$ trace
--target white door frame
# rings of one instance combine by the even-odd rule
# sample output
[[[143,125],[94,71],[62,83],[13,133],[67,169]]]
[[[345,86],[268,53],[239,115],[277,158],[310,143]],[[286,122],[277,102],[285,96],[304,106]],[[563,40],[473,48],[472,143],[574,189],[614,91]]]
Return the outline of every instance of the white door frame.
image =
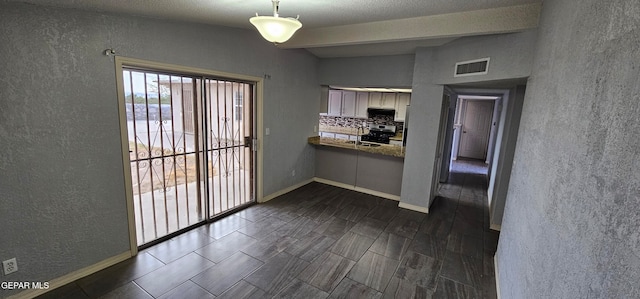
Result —
[[[445,155],[444,154],[445,143],[447,134],[446,135],[447,125],[447,117],[449,113],[449,108],[451,100],[451,92],[447,87],[443,91],[443,95],[441,107],[440,120],[438,135],[436,156],[434,162],[434,171],[431,184],[432,188],[430,192],[430,198],[434,198],[439,190],[441,184],[440,179],[442,167],[442,160]]]
[[[494,125],[497,121],[496,117],[499,117],[499,114],[497,115],[494,113],[497,101],[501,97],[493,96],[489,96],[461,95],[457,98],[460,100],[460,106],[457,112],[459,115],[456,116],[458,122],[455,126],[458,131],[454,139],[454,147],[455,151],[453,154],[453,160],[456,160],[460,153],[462,141],[462,132],[460,132],[464,126],[464,118],[466,114],[468,101],[475,101],[480,100],[493,101],[493,107],[490,119],[490,127],[489,131],[487,135],[487,145],[485,151],[485,159],[487,159],[490,148],[491,142],[490,138],[493,137],[493,129]]]

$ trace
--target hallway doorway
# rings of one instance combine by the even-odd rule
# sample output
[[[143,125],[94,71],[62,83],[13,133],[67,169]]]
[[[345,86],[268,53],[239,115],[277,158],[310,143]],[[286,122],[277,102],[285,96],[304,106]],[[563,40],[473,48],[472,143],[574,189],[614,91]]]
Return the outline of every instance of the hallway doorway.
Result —
[[[462,105],[461,128],[460,143],[457,156],[462,157],[485,160],[487,157],[493,112],[494,105],[494,101],[482,100],[464,100]]]
[[[458,157],[458,159],[451,162],[451,167],[450,172],[457,173],[461,173],[483,175],[487,175],[488,173],[489,165],[482,160],[466,158],[462,157]]]

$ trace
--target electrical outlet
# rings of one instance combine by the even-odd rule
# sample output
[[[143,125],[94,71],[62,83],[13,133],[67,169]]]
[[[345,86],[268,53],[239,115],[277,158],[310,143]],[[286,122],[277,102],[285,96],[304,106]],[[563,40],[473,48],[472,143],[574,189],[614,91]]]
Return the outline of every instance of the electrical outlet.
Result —
[[[295,170],[292,170],[291,175],[292,177],[295,176],[296,172]]]
[[[270,128],[266,128],[265,131],[265,135],[268,135],[266,136],[270,135]]]
[[[7,275],[18,271],[17,261],[16,258],[11,258],[13,259],[6,260],[2,262],[3,266],[4,274]]]
[[[316,133],[317,131],[317,126],[314,126],[313,128],[313,132]]]

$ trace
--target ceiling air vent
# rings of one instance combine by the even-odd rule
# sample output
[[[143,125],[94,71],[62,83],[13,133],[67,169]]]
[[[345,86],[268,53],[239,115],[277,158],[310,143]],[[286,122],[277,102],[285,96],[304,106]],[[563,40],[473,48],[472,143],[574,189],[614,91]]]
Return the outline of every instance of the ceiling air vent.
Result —
[[[476,75],[482,75],[488,73],[489,60],[491,59],[489,57],[485,58],[474,60],[460,62],[456,63],[455,68],[454,77],[458,77]]]

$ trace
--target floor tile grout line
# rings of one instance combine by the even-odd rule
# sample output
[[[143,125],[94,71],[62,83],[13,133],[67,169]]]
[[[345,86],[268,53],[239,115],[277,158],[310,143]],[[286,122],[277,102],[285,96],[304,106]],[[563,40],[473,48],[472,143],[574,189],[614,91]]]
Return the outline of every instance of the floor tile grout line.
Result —
[[[254,220],[259,220],[261,221],[269,217],[277,219],[283,223],[283,224],[273,229],[270,233],[275,233],[285,225],[290,223],[293,221],[302,217],[310,211],[313,210],[313,207],[323,203],[321,200],[316,200],[316,198],[322,198],[322,195],[312,196],[313,200],[305,200],[303,201],[295,197],[286,200],[294,200],[301,201],[295,205],[290,205],[283,201],[282,204],[278,203],[261,209],[262,215],[258,212],[254,213],[261,216],[256,217],[248,216],[249,218],[253,218],[253,220],[238,215],[239,218],[245,220],[249,223],[255,223]],[[451,231],[457,217],[465,217],[460,212],[461,205],[463,200],[462,195],[464,188],[471,189],[477,189],[477,182],[473,175],[465,174],[463,181],[463,185],[460,189],[457,198],[448,198],[453,201],[455,205],[452,209],[453,211],[451,219],[454,220],[446,222],[448,233],[444,243],[445,247],[445,255],[451,241]],[[323,192],[329,192],[329,201],[326,205],[338,210],[340,206],[350,205],[362,200],[369,200],[369,197],[359,197],[352,199],[345,199],[341,197],[351,198],[354,194],[337,189],[333,189],[329,187],[325,187]],[[195,277],[208,269],[228,259],[230,256],[216,263],[195,251],[216,242],[232,233],[236,232],[246,237],[256,239],[254,237],[247,235],[239,231],[242,227],[238,227],[218,239],[203,231],[199,232],[204,236],[212,239],[213,241],[191,250],[182,257],[191,253],[196,253],[196,255],[212,263],[212,266],[199,272],[187,280],[193,282],[192,278]],[[397,210],[393,217],[385,221],[385,225],[376,235],[373,239],[374,241],[368,247],[363,254],[359,256],[354,265],[361,261],[364,255],[370,251],[375,254],[386,257],[384,254],[377,253],[372,251],[373,244],[379,239],[383,232],[386,232],[397,217],[400,210]],[[353,233],[359,236],[370,238],[370,237],[353,231],[353,227],[359,223],[360,223],[363,218],[368,216],[372,211],[378,207],[384,206],[387,204],[374,197],[375,203],[374,205],[357,206],[368,210],[367,214],[356,221],[342,219],[354,225],[347,231]],[[472,288],[478,292],[478,287],[463,283],[452,278],[442,274],[444,264],[444,260],[441,260],[436,275],[436,283],[435,288],[431,291],[436,292],[438,289],[438,280],[444,279],[458,283]],[[407,238],[411,241],[407,250],[401,254],[400,259],[397,264],[390,279],[386,283],[381,293],[386,292],[391,281],[402,264],[402,262],[407,253],[411,251],[410,247],[418,237],[415,233],[412,238]],[[481,236],[482,244],[482,266],[484,267],[484,260],[487,252],[485,250],[486,243],[490,241],[488,233],[484,227],[486,223],[485,215],[483,210],[483,220]],[[237,282],[232,286],[226,289],[225,292],[260,269],[273,257],[272,257],[264,261],[259,261],[263,263],[257,268],[246,274]],[[287,210],[285,214],[290,212],[289,209],[299,211],[294,213],[297,217],[290,219],[290,217],[278,212],[278,209],[283,209]],[[149,251],[143,253],[145,254],[149,254],[149,257],[159,262],[163,266],[158,267],[161,268],[169,264],[162,261],[155,255]],[[331,220],[325,216],[317,219],[324,219],[326,220],[318,222],[313,219],[314,227],[317,227]],[[422,217],[421,221],[416,221],[418,229],[417,231],[420,231],[420,229],[429,217]],[[288,247],[301,240],[301,236],[297,237],[290,237],[296,241],[278,252],[286,252]],[[311,261],[306,261],[310,264],[300,271],[302,272],[306,269],[322,255],[320,254],[314,257]],[[482,199],[482,205],[483,207],[487,205],[487,201],[486,194],[476,198]],[[135,280],[151,272],[149,272],[138,277],[130,279],[128,282],[132,282],[146,292],[143,288],[136,283]],[[353,267],[341,278],[340,282],[343,282],[353,270]],[[85,289],[84,289],[78,284],[75,285],[84,293],[88,295]],[[334,212],[330,217],[342,218],[337,216],[337,212]],[[330,252],[333,245],[323,251],[321,252]],[[470,199],[465,197],[466,202],[471,201],[472,203],[475,199]],[[336,290],[337,285],[328,293],[331,294]],[[311,189],[307,191],[319,191],[316,189]],[[301,202],[309,202],[309,204],[301,204]],[[464,253],[458,253],[462,256],[466,256]],[[469,192],[468,196],[475,193]],[[214,222],[206,225],[212,225],[216,222]],[[296,276],[289,276],[292,277],[296,280]],[[238,250],[234,254],[242,251]],[[166,292],[171,292],[174,288]],[[484,273],[484,268],[482,269],[482,273]],[[262,290],[262,289],[256,286],[256,288]],[[345,232],[340,236],[344,236]],[[389,232],[388,233],[393,234],[393,232]],[[339,253],[337,255],[342,257]],[[156,269],[151,271],[152,272],[158,269]],[[379,219],[373,218],[379,221]],[[337,242],[339,238],[335,240]],[[247,254],[244,251],[243,254]],[[472,256],[471,258],[476,258]]]
[[[476,290],[477,292],[478,288],[477,287],[463,282],[461,282],[457,280],[452,278],[445,275],[439,274],[438,276],[443,278],[454,282],[460,284],[470,287]]]
[[[154,296],[145,289],[140,285],[133,280],[129,281],[139,288],[148,295],[152,298],[156,298],[160,297],[165,294],[172,291],[172,290],[176,288],[173,288],[171,289],[157,297]],[[101,297],[105,295],[100,296]]]

